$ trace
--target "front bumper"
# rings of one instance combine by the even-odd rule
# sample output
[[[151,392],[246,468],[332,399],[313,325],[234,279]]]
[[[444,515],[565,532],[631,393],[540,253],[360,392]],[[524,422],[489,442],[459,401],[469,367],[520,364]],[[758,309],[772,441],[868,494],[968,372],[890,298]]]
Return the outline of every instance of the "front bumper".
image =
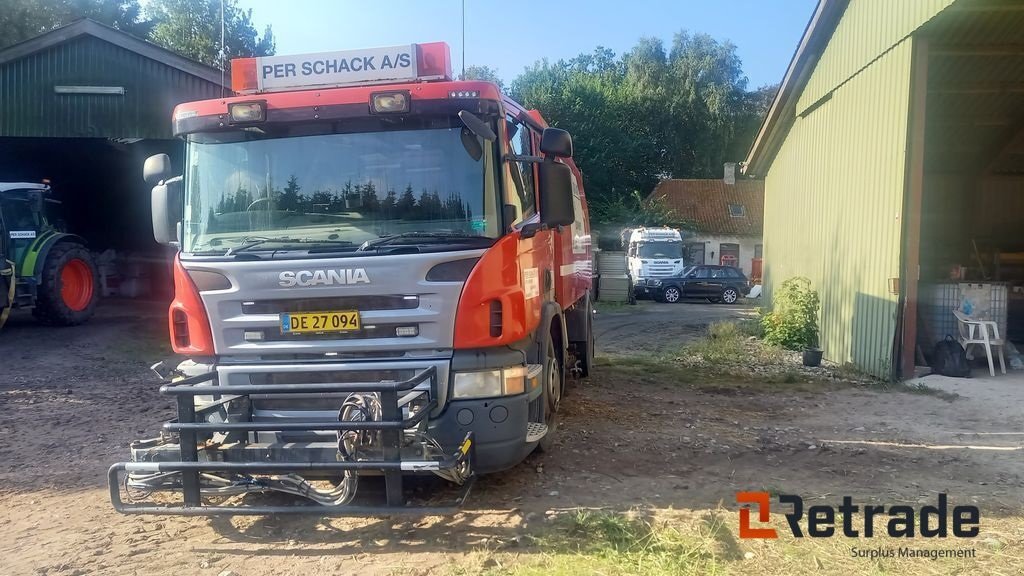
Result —
[[[177,398],[178,418],[164,425],[162,438],[132,443],[132,461],[111,465],[108,477],[111,501],[118,512],[140,514],[229,514],[312,513],[336,515],[364,515],[402,513],[440,514],[453,512],[463,503],[477,474],[503,470],[518,464],[536,445],[527,442],[527,425],[542,399],[539,385],[515,396],[443,401],[448,397],[453,369],[471,370],[517,360],[507,354],[475,353],[470,364],[460,356],[416,368],[376,362],[290,366],[226,365],[177,381],[165,381],[160,393]],[[209,505],[202,501],[214,491],[208,490],[210,477],[241,479],[253,491],[272,491],[274,479],[292,474],[300,480],[334,478],[347,474],[384,476],[386,506],[293,506]],[[452,506],[408,506],[403,493],[403,474],[437,474],[462,486]],[[183,495],[180,505],[125,502],[121,486],[145,476],[167,478],[156,491],[168,488]],[[375,394],[381,402],[380,420],[343,422],[337,412],[343,398],[355,394]],[[345,431],[375,435],[374,447],[356,458],[342,458],[337,435]],[[281,402],[313,402],[319,409],[303,403],[304,410],[288,410]],[[433,441],[429,452],[414,440],[425,436]],[[300,379],[301,383],[283,383],[267,374]],[[391,377],[397,374],[415,374],[401,381],[369,379]]]
[[[164,425],[164,432],[177,437],[177,443],[154,446],[152,452],[143,447],[134,453],[153,460],[115,463],[107,472],[111,501],[117,511],[128,514],[177,514],[192,515],[237,514],[310,513],[337,515],[362,515],[404,513],[444,513],[454,511],[466,498],[474,477],[475,442],[471,431],[466,434],[453,452],[444,456],[411,456],[403,448],[404,433],[420,426],[437,406],[437,400],[432,398],[415,410],[402,408],[416,398],[438,388],[436,368],[431,367],[402,382],[382,381],[375,383],[343,383],[218,385],[218,372],[213,371],[174,382],[165,382],[159,392],[177,398],[178,418]],[[386,506],[253,506],[249,505],[215,506],[204,504],[202,483],[211,476],[241,478],[241,484],[232,484],[233,490],[262,492],[272,490],[281,477],[256,478],[253,474],[296,475],[300,472],[314,476],[338,476],[348,472],[382,474],[385,481]],[[230,406],[251,405],[251,397],[347,394],[379,394],[381,413],[380,420],[328,420],[228,421]],[[380,442],[378,458],[340,458],[336,450],[333,461],[323,458],[307,459],[323,446],[275,446],[238,442],[238,434],[249,436],[266,432],[325,432],[351,431],[379,435]],[[464,486],[453,505],[445,507],[407,507],[402,484],[404,474],[440,473]],[[126,503],[121,497],[122,481],[127,487],[127,474],[160,475],[160,491],[165,487],[182,493],[182,505]],[[279,451],[285,461],[270,459]],[[295,476],[307,486],[305,479]]]

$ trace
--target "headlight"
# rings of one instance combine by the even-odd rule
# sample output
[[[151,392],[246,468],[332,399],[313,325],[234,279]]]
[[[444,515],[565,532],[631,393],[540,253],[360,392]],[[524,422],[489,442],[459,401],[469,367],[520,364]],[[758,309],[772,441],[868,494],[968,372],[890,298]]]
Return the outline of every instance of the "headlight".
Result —
[[[655,286],[659,286],[663,283],[662,282],[661,280],[648,280],[648,285]]]
[[[525,391],[526,366],[520,366],[502,369],[485,371],[456,373],[453,386],[453,398],[479,398],[492,397],[521,394]]]

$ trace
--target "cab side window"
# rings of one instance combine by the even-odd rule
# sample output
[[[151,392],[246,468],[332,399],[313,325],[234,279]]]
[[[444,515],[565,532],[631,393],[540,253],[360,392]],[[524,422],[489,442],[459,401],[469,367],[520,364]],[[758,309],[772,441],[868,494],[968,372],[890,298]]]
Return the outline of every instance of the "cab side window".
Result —
[[[710,272],[708,268],[698,268],[696,271],[696,278],[701,279],[706,279],[710,277]]]
[[[508,165],[512,182],[506,203],[516,206],[518,215],[514,223],[518,223],[531,217],[536,213],[536,198],[534,176],[534,167],[532,163],[511,161]],[[534,154],[532,131],[529,127],[509,115],[506,119],[506,126],[509,148],[512,154],[519,156],[530,156]]]

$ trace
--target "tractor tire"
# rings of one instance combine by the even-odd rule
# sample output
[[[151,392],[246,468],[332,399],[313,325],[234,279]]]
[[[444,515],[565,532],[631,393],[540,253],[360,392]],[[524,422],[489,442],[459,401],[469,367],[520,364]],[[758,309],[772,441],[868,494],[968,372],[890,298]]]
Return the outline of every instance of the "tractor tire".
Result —
[[[43,323],[58,326],[71,326],[80,324],[86,321],[94,314],[99,296],[99,285],[97,268],[90,252],[80,244],[65,242],[53,247],[47,256],[43,266],[37,300],[33,312],[34,316]]]

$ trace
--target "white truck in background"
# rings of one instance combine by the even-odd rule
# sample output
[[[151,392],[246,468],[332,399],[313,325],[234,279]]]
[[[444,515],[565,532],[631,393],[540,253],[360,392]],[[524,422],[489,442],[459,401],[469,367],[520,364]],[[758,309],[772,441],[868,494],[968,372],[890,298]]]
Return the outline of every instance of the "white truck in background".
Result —
[[[643,227],[624,230],[622,239],[626,249],[626,263],[634,294],[638,297],[646,296],[648,292],[648,284],[650,280],[677,276],[681,275],[684,265],[682,235],[678,229],[663,227]]]

